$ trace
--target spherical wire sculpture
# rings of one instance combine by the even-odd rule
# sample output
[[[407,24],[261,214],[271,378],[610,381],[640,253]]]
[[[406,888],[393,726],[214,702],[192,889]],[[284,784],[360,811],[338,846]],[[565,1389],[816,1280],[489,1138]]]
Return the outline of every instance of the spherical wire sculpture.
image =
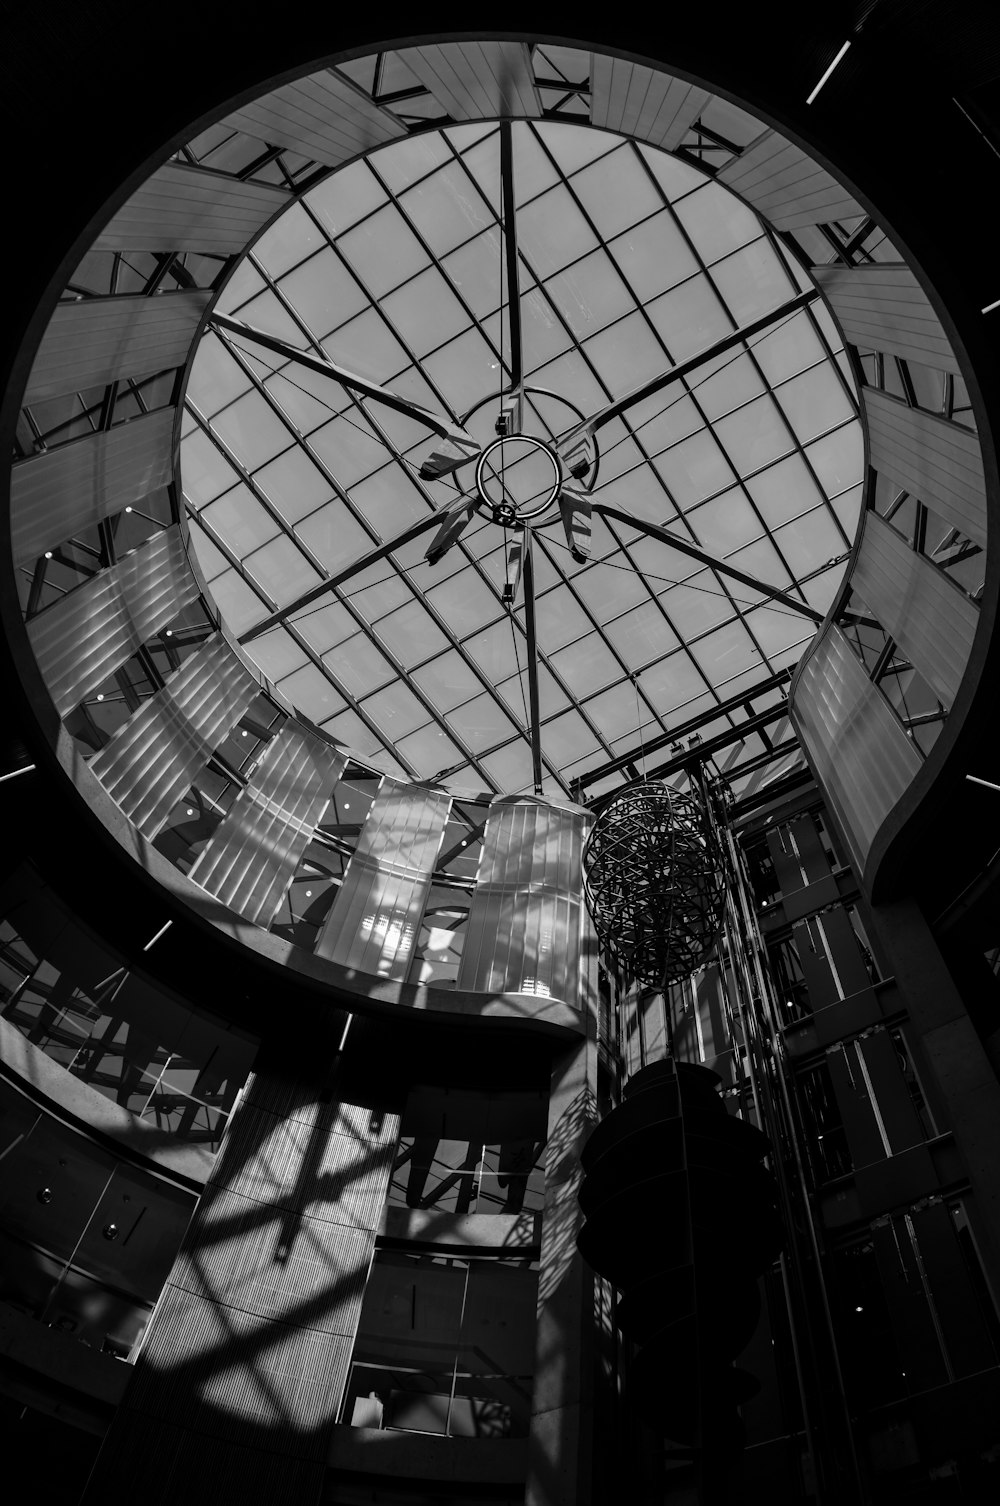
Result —
[[[602,946],[624,976],[661,988],[690,974],[704,962],[715,944],[724,895],[723,856],[702,800],[695,794],[680,794],[664,783],[651,780],[623,791],[604,808],[592,830],[584,856],[586,899]]]

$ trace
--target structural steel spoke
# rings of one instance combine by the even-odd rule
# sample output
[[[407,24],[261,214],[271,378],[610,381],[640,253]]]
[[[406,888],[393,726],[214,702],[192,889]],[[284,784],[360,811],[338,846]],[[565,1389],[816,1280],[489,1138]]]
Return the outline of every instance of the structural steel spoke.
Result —
[[[512,390],[520,386],[522,379],[522,348],[516,220],[513,174],[512,127],[509,118],[500,121],[500,167],[502,202],[502,222],[505,250],[510,336],[510,385]]]
[[[523,556],[523,576],[528,669],[530,737],[534,791],[536,795],[542,795],[542,766],[538,667],[532,539],[531,529],[525,529]]]
[[[774,600],[817,624],[824,622],[824,615],[803,601],[709,554],[693,543],[678,536],[666,529],[599,501],[595,498],[592,505],[594,512],[640,530],[652,537],[699,561],[719,573],[737,580],[763,596],[767,600]]]
[[[330,378],[343,386],[381,403],[426,426],[446,442],[424,465],[421,475],[428,465],[432,465],[430,475],[439,476],[477,456],[481,447],[475,439],[453,419],[434,413],[378,384],[338,365],[327,357],[299,349],[276,337],[223,314],[214,313],[209,322],[221,333],[240,336],[314,372]]]
[[[251,642],[272,628],[279,625],[302,608],[321,598],[373,564],[406,545],[434,526],[440,524],[442,516],[441,512],[432,512],[388,541],[368,552],[360,559],[345,566],[333,576],[315,586],[288,605],[273,613],[242,635],[238,640],[241,646]]]
[[[559,453],[571,471],[570,456],[578,451],[588,437],[632,406],[652,396],[672,384],[681,380],[696,369],[767,329],[771,325],[796,312],[819,297],[819,290],[814,288],[801,293],[748,325],[731,333],[709,347],[613,401],[595,415],[583,421],[563,436],[558,445]]]

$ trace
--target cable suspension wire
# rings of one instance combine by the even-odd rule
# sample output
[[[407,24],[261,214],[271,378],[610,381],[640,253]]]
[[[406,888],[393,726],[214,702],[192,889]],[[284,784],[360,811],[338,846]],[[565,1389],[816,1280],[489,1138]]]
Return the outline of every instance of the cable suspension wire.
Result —
[[[715,596],[726,598],[739,606],[746,606],[753,609],[764,609],[802,621],[802,614],[773,605],[769,600],[756,601],[746,598],[740,598],[729,592],[695,584],[689,579],[680,580],[661,576],[643,569],[641,573],[644,579],[656,581],[671,586],[684,586],[692,590]],[[608,559],[592,561],[588,569],[599,565],[621,570],[632,574],[636,573],[636,566],[618,564]],[[569,547],[556,538],[550,538],[545,541],[550,545],[570,553]],[[839,562],[847,555],[837,558],[823,567],[817,574]],[[814,574],[802,578],[799,584],[814,579]]]
[[[641,716],[638,687],[639,672],[634,672],[629,677],[632,681],[635,694],[636,706],[636,726],[640,741],[641,769],[643,781],[646,777],[646,768],[644,742],[644,723]]]
[[[360,424],[348,416],[346,410],[335,408],[328,402],[287,375],[284,369],[273,366],[258,355],[233,341],[233,348],[237,350],[249,360],[263,366],[268,373],[279,377],[297,390],[325,407],[333,417],[338,418],[384,450],[384,444],[370,429],[366,429]],[[420,467],[401,454],[392,458],[419,477]],[[298,430],[297,426],[293,425],[298,439],[304,447],[308,441]],[[358,399],[358,404],[366,414],[363,399]]]

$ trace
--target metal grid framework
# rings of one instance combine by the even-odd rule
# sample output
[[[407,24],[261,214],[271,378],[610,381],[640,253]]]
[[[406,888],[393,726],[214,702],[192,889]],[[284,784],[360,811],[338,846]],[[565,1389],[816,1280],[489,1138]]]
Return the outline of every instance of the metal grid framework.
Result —
[[[240,263],[234,254],[92,250],[74,274],[62,303],[223,291],[219,306],[300,351],[352,363],[405,397],[457,419],[479,401],[488,421],[523,343],[527,386],[548,384],[585,412],[617,408],[602,434],[591,561],[573,561],[556,528],[536,534],[538,653],[545,787],[603,807],[623,783],[655,777],[682,791],[698,765],[744,810],[805,763],[786,711],[791,669],[838,586],[862,491],[857,382],[909,410],[975,432],[967,390],[959,375],[842,343],[806,269],[901,261],[897,251],[868,217],[775,232],[712,180],[760,138],[762,124],[726,101],[708,97],[671,155],[592,129],[588,54],[528,46],[538,111],[513,125],[514,185],[504,186],[498,123],[457,125],[396,53],[341,68],[404,133],[398,143],[338,171],[220,123],[177,153],[176,170],[288,197],[289,208]],[[460,490],[450,478],[425,484],[417,473],[431,441],[411,420],[254,342],[215,331],[204,340],[184,424],[186,506],[172,483],[20,565],[20,591],[30,619],[187,513],[211,591],[145,644],[66,720],[84,751],[96,751],[216,627],[219,613],[248,633],[273,614],[288,618],[252,650],[271,681],[176,807],[156,843],[185,871],[239,794],[288,711],[299,709],[358,752],[304,856],[272,929],[308,947],[328,912],[381,770],[435,778],[459,792],[434,876],[410,981],[454,981],[490,792],[529,785],[530,636],[523,604],[506,605],[510,540],[480,520],[437,567],[423,562],[423,543],[389,549],[384,543],[407,517],[423,529]],[[173,409],[186,373],[173,367],[25,407],[16,452],[23,460]],[[921,753],[937,737],[948,709],[858,598],[843,595],[836,618]],[[975,602],[982,591],[983,548],[881,473],[870,477],[869,502],[920,556]],[[567,411],[529,403],[537,433],[557,436]],[[640,402],[628,399],[647,362],[661,386]],[[509,248],[516,241],[517,314],[510,307]],[[747,446],[767,431],[775,451],[747,459]],[[298,611],[293,604],[317,580],[324,599]]]
[[[602,947],[625,979],[661,988],[689,975],[704,962],[716,942],[724,898],[723,857],[697,787],[682,795],[664,782],[646,781],[618,794],[604,808],[591,834],[584,857],[586,898]]]
[[[539,551],[539,607],[555,615],[567,603],[577,622],[591,627],[553,649],[542,638],[540,672],[546,790],[564,789],[599,804],[616,788],[649,772],[680,784],[688,767],[704,761],[744,801],[802,761],[785,709],[789,671],[812,630],[804,618],[799,642],[776,654],[769,643],[758,657],[755,625],[779,626],[784,609],[775,602],[754,612],[750,602],[760,600],[714,571],[693,571],[690,561],[638,529],[606,519],[594,521],[597,563],[573,569],[559,540],[542,536]],[[505,559],[504,549],[484,550],[490,526],[483,523],[435,573],[418,563],[418,549],[403,550],[366,574],[357,574],[330,607],[346,608],[353,631],[328,648],[317,630],[333,613],[301,614],[301,626],[286,624],[284,649],[273,634],[268,671],[286,708],[292,703],[348,741],[366,763],[395,772],[437,773],[453,788],[485,792],[527,781],[529,716],[524,681],[527,654],[522,609],[500,611]],[[371,544],[388,532],[379,516],[355,505],[356,482],[344,486],[309,442],[336,410],[345,425],[394,443],[400,457],[400,496],[409,494],[409,508],[433,505],[447,482],[416,489],[413,483],[420,444],[406,451],[406,424],[386,434],[386,411],[272,357],[262,361],[259,347],[239,352],[231,340],[217,363],[224,401],[197,424],[200,431],[211,430],[211,445],[230,482],[210,500],[234,503],[247,494],[268,511],[275,535],[292,546],[286,557],[316,578],[329,576],[328,550],[303,548],[309,527],[322,534],[321,515],[332,500],[344,502],[336,546],[341,549],[347,526],[357,525]],[[682,450],[692,436],[657,449],[657,426],[675,405],[674,392],[697,399],[702,381],[712,390],[713,365],[709,362],[660,396],[660,417],[652,401],[623,416],[609,432],[614,448],[628,450],[631,466],[612,453],[600,477],[599,489],[629,491],[629,505],[640,495],[643,512],[655,517],[653,497],[665,500],[662,521],[689,541],[697,537],[714,549],[723,568],[732,556],[770,542],[777,530],[753,488],[781,473],[782,461],[764,466],[755,474],[735,474],[735,485],[692,502],[673,496],[659,464],[663,454]],[[439,167],[417,166],[411,181],[383,185],[384,200],[416,234],[427,264],[400,281],[398,303],[432,271],[455,291],[456,268],[462,263],[467,276],[476,240],[491,234],[498,246],[505,213],[495,171],[482,166],[498,128],[485,124],[452,130]],[[527,46],[538,109],[534,124],[516,127],[531,140],[518,146],[517,211],[539,212],[548,191],[565,188],[589,235],[618,268],[622,247],[633,251],[644,230],[663,216],[658,210],[622,229],[605,221],[607,210],[582,192],[588,168],[600,169],[601,157],[564,158],[538,138],[548,121],[586,123],[590,116],[590,56],[567,48]],[[366,223],[364,212],[340,229],[312,213],[308,202],[295,210],[309,227],[297,259],[288,245],[283,265],[275,265],[264,255],[268,237],[255,248],[263,264],[244,263],[226,293],[236,300],[240,290],[257,292],[258,327],[279,329],[289,343],[318,351],[324,342],[334,349],[344,321],[318,335],[291,294],[295,276],[305,277],[310,263],[332,248],[356,295],[367,295],[385,337],[391,323],[366,285],[366,274],[343,255],[342,234]],[[585,251],[555,273],[532,266],[532,251],[522,245],[518,257],[523,325],[529,334],[529,304],[542,311],[550,344],[543,353],[561,376],[572,359],[586,375],[583,394],[613,390],[594,355],[594,338],[625,326],[630,313],[640,314],[648,331],[647,288],[634,277],[631,301],[602,316],[604,327],[579,328],[579,312],[594,284],[584,285],[575,316],[562,283],[580,279],[590,259]],[[29,618],[132,549],[154,528],[165,527],[182,509],[174,487],[169,487],[82,535],[66,541],[20,571],[22,598]],[[175,403],[183,374],[172,369],[24,408],[19,428],[18,455],[27,456],[51,450],[81,436],[108,429]],[[821,305],[812,304],[782,323],[800,334],[807,324],[841,364],[843,388],[856,408],[853,378],[891,394],[911,408],[972,428],[969,400],[962,378],[887,355],[852,350],[850,367]],[[237,260],[232,255],[96,250],[89,253],[66,288],[63,301],[221,287]],[[179,151],[176,162],[229,182],[268,185],[262,192],[287,194],[290,204],[312,187],[329,188],[329,169],[306,156],[261,141],[222,122]],[[148,645],[74,715],[74,729],[86,746],[96,749],[121,718],[157,689],[164,677],[206,636],[218,606],[214,602],[181,615],[168,631]],[[860,603],[846,599],[838,616],[854,647],[889,698],[917,748],[927,753],[947,711]],[[311,458],[312,478],[290,510],[287,497],[264,480],[270,462],[240,468],[216,433],[215,415],[239,403],[233,380],[245,382],[242,393],[257,392],[284,427],[289,442],[274,460],[286,463],[296,445]],[[399,54],[381,54],[340,68],[389,117],[394,117],[410,136],[400,146],[427,152],[451,121]],[[931,561],[976,600],[981,584],[983,557],[980,545],[941,523],[927,506],[878,475],[874,499],[877,509]],[[798,286],[808,285],[798,267],[836,264],[855,267],[874,262],[898,260],[898,254],[872,219],[859,218],[766,235]],[[674,161],[697,167],[708,179],[737,162],[741,153],[760,136],[760,122],[727,101],[709,97],[674,149]],[[412,588],[446,647],[418,661],[392,650],[380,633],[377,597],[407,579],[413,565],[440,589],[427,595]],[[252,550],[214,538],[204,502],[198,524],[213,591],[231,621],[231,605],[263,615],[279,601],[248,564]],[[483,218],[468,238],[442,250],[424,235],[404,199],[425,199],[448,169],[455,169],[465,209],[473,204]],[[491,312],[470,298],[459,301],[471,312],[467,326],[426,354],[434,358],[477,330],[498,372],[508,366],[511,322],[497,274]],[[827,514],[839,514],[841,540],[853,531],[852,504],[856,488],[830,485],[831,460],[814,437],[802,442],[796,430],[789,457],[804,461],[820,453],[826,464],[812,467],[826,494]],[[728,631],[746,630],[753,657],[750,668],[720,682],[705,665],[710,646]],[[737,497],[745,520],[748,504],[765,523],[758,539],[734,551],[725,547],[732,539],[703,537],[699,531],[713,514],[735,528],[738,514],[729,503]],[[486,630],[467,632],[463,620],[443,611],[448,580],[463,579],[467,604],[474,591],[496,611]],[[682,611],[673,622],[669,580],[700,596],[702,606],[729,605],[729,619],[697,634]],[[428,719],[400,737],[392,724],[397,708],[389,706],[392,673]],[[782,559],[780,546],[777,557],[786,570],[767,573],[769,585],[781,580],[800,595],[826,604],[798,560]],[[742,345],[742,352],[770,379],[765,357],[784,337],[781,326]],[[422,351],[403,373],[420,399],[429,402],[435,384],[426,385],[428,363]],[[455,763],[436,769],[398,745],[409,735],[416,751],[455,749]],[[537,180],[525,193],[522,178],[524,158],[531,157],[537,176],[540,145],[552,181],[539,193]],[[350,641],[357,669],[356,684],[345,684],[331,660]],[[703,417],[724,467],[734,465],[730,447],[721,443],[715,415],[703,404]],[[659,692],[667,675],[699,692],[668,706]],[[694,259],[719,298],[716,269],[726,258],[706,256],[695,244]],[[470,707],[478,719],[469,738],[455,735],[455,705],[463,690],[467,698],[456,707],[464,715]],[[640,664],[640,648],[655,633],[671,651]],[[656,177],[653,150],[628,145],[650,181]],[[221,790],[239,788],[224,754],[215,762]],[[616,595],[609,582],[619,587],[619,601],[638,591],[639,599],[624,612],[610,611]],[[676,230],[685,196],[676,196],[664,208]],[[600,686],[592,676],[593,663],[578,663],[587,648],[599,659]],[[819,579],[832,595],[835,571],[820,567]],[[500,675],[493,661],[507,639],[511,645]],[[381,613],[383,620],[405,617],[406,597],[400,609]],[[241,318],[252,299],[225,303],[221,307],[239,307]],[[329,715],[332,700],[341,709],[338,729]],[[802,530],[803,512],[791,518],[791,533]],[[438,207],[455,214],[454,192],[450,205],[440,194]],[[665,182],[654,184],[662,201],[671,197]],[[789,564],[801,571],[797,587],[789,580]],[[360,481],[374,489],[379,477],[371,472]],[[680,223],[681,237],[691,251],[689,227]],[[384,679],[377,686],[369,682],[372,665]],[[364,164],[356,164],[346,176],[364,176]],[[407,382],[388,377],[394,387],[405,392]],[[409,346],[394,330],[395,349]],[[651,330],[652,337],[664,348],[662,331]],[[636,582],[629,587],[626,576],[637,566]],[[605,158],[616,160],[606,138]],[[669,748],[669,758],[653,756]]]
[[[853,373],[824,304],[806,295],[803,304],[604,426],[595,500],[636,520],[595,518],[592,562],[577,565],[555,531],[535,532],[544,788],[597,794],[635,776],[645,746],[695,723],[706,740],[751,720],[741,751],[766,760],[776,747],[759,716],[782,709],[782,682],[833,597],[856,525],[861,491],[861,443]],[[413,422],[235,334],[206,336],[189,387],[181,468],[199,557],[217,603],[235,631],[246,631],[347,565],[358,566],[352,580],[255,641],[248,651],[289,701],[375,766],[464,788],[520,790],[530,780],[524,608],[503,606],[508,554],[501,530],[477,520],[440,566],[428,566],[416,541],[363,572],[363,559],[401,526],[456,498],[456,480],[420,481],[428,440]],[[814,288],[787,246],[705,173],[674,157],[614,136],[540,121],[514,124],[514,177],[525,378],[592,412]],[[219,309],[306,352],[323,353],[435,411],[457,416],[509,377],[512,333],[502,274],[498,126],[487,124],[420,133],[333,174],[264,234],[224,289]],[[803,614],[729,578],[730,565],[802,601]],[[706,569],[646,530],[663,527],[720,562]],[[554,437],[561,418],[537,403],[538,431]]]

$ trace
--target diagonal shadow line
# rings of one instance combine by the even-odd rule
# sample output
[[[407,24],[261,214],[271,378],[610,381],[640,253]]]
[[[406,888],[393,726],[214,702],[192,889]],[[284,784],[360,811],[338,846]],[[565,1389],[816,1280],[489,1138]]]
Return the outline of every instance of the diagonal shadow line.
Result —
[[[234,1214],[209,1223],[206,1217],[219,1196],[228,1193],[257,1205],[261,1211],[258,1218],[250,1218],[249,1226],[290,1216],[297,1219],[314,1218],[317,1223],[331,1224],[339,1222],[308,1211],[317,1203],[339,1203],[350,1186],[363,1180],[367,1174],[388,1167],[388,1159],[392,1152],[392,1145],[388,1142],[372,1151],[363,1160],[346,1169],[324,1173],[316,1179],[308,1194],[297,1207],[289,1208],[263,1199],[226,1183],[214,1182],[210,1183],[183,1248],[186,1252],[219,1242],[247,1225],[247,1214]],[[357,1227],[352,1221],[343,1226]]]
[[[287,1427],[292,1428],[292,1416],[280,1393],[265,1370],[261,1370],[256,1363],[250,1363],[248,1366],[261,1392],[271,1401],[275,1411]],[[216,1301],[214,1307],[215,1316],[227,1332],[227,1339],[223,1340],[223,1345],[237,1351],[241,1346],[236,1336],[235,1327],[228,1313],[233,1310]],[[166,1372],[173,1379],[179,1372],[183,1374],[184,1366]],[[233,1365],[228,1365],[224,1368],[231,1369]]]
[[[319,1202],[339,1203],[344,1188],[335,1186],[340,1179],[330,1176],[331,1190],[334,1194],[327,1198],[323,1195],[325,1179],[321,1179],[309,1204],[299,1209],[289,1209],[255,1199],[247,1194],[236,1192],[232,1195],[246,1200],[246,1210],[228,1214],[207,1226],[203,1225],[189,1235],[180,1253],[186,1255],[223,1243],[228,1239],[271,1223],[281,1224],[287,1218],[313,1223],[318,1227],[338,1227],[363,1231],[367,1226],[345,1212],[341,1218],[324,1217],[318,1213],[310,1212],[310,1207]],[[372,1162],[372,1169],[379,1169],[377,1162]],[[220,1192],[229,1192],[229,1188],[221,1188]]]

